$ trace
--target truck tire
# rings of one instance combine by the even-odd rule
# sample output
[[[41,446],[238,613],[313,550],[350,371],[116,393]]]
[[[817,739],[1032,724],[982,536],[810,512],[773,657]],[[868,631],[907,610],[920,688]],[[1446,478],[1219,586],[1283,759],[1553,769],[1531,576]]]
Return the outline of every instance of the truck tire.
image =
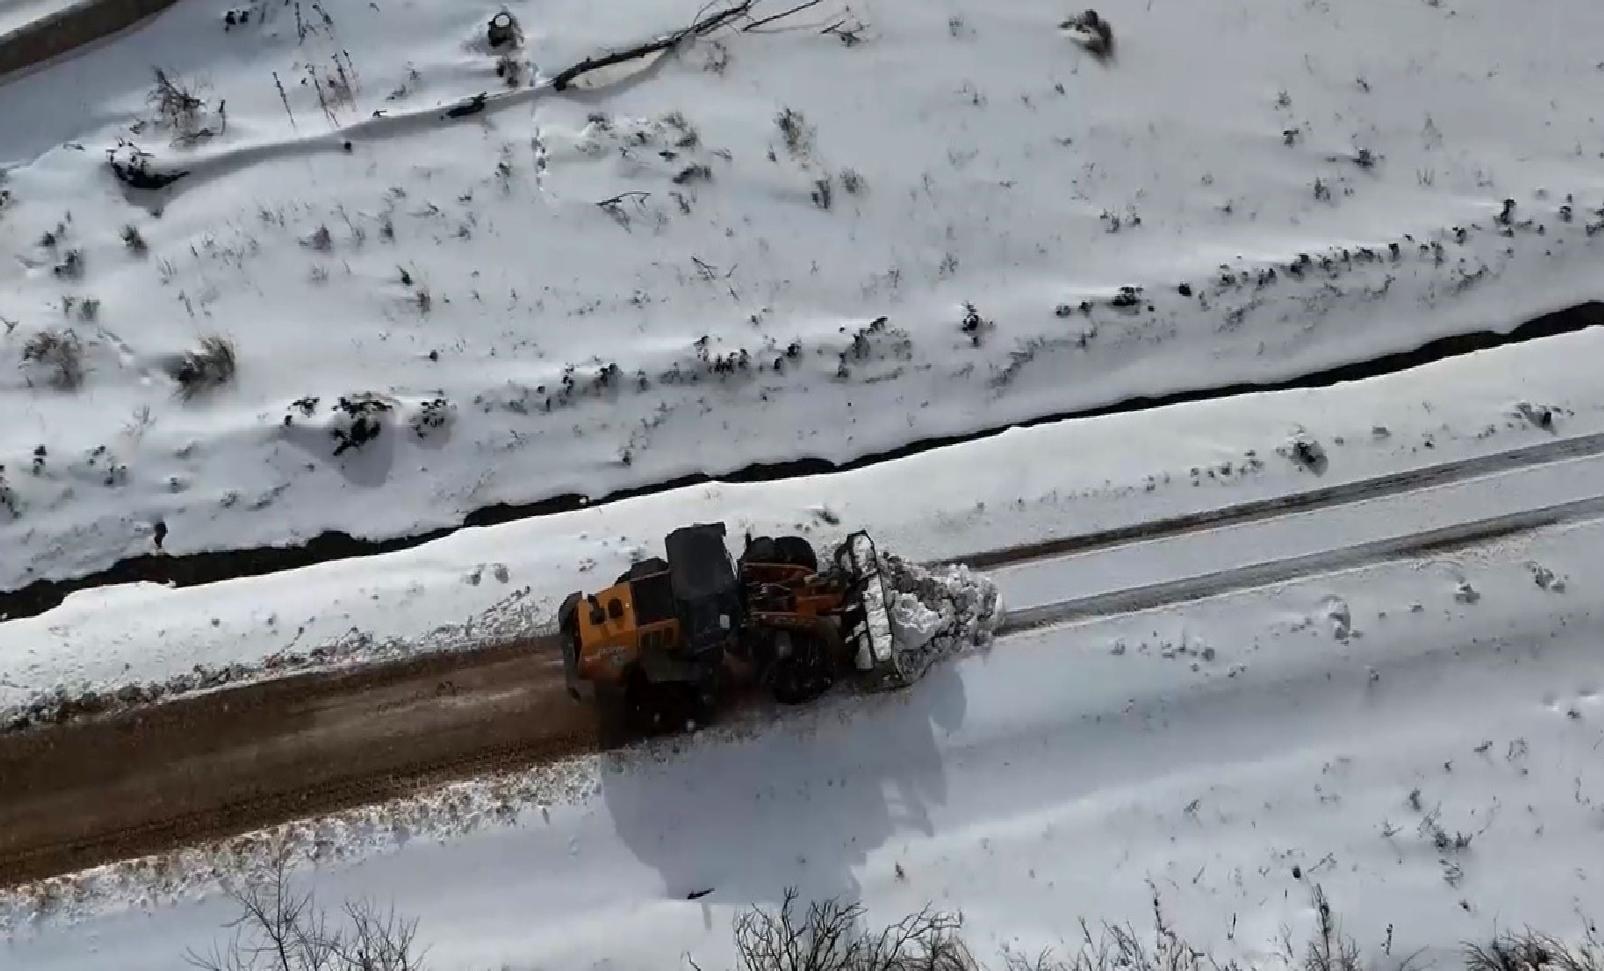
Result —
[[[786,536],[778,538],[774,542],[780,561],[788,564],[806,567],[811,572],[818,572],[818,556],[809,541],[801,536]]]
[[[615,583],[622,584],[643,577],[668,571],[668,563],[660,557],[651,557],[632,564],[624,573],[620,574]]]
[[[712,719],[714,700],[709,691],[693,682],[651,682],[637,665],[626,678],[624,697],[626,719],[631,732],[647,737],[674,734],[709,725]]]
[[[827,651],[822,640],[811,635],[781,630],[774,634],[776,658],[771,666],[766,678],[770,692],[777,702],[788,705],[806,704],[825,694],[834,685],[835,677]]]
[[[772,537],[761,536],[751,540],[742,555],[742,562],[758,564],[771,564],[783,562],[776,542]]]

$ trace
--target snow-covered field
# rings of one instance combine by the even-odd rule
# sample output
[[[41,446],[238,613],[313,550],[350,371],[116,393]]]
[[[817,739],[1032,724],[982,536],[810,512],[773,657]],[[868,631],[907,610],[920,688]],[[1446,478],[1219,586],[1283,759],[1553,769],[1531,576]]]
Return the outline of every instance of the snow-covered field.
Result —
[[[258,1],[248,23],[227,29],[220,8],[182,2],[118,42],[0,87],[7,200],[0,219],[2,354],[18,361],[40,333],[73,331],[80,360],[63,391],[58,357],[0,370],[0,464],[6,465],[0,588],[88,572],[154,548],[158,522],[170,553],[297,541],[329,529],[382,537],[460,521],[473,508],[567,494],[596,496],[677,476],[815,456],[840,461],[929,438],[1166,391],[1275,379],[1522,319],[1597,295],[1604,79],[1591,38],[1604,34],[1604,7],[1570,0],[1523,13],[1519,31],[1494,0],[1120,4],[1104,10],[1118,32],[1117,58],[1099,64],[1054,29],[1065,11],[1041,0],[1004,5],[835,0],[753,33],[727,31],[599,92],[524,87],[482,112],[448,119],[445,109],[476,93],[508,90],[483,39],[489,5],[321,5],[322,15]],[[690,22],[700,4],[644,0],[629,11],[575,1],[514,5],[526,42],[500,72],[526,78]],[[188,176],[160,193],[124,189],[105,162],[121,138]],[[208,335],[232,340],[238,373],[185,399],[174,376]],[[154,65],[202,101],[165,124],[149,100]],[[387,430],[337,456],[341,398]]]
[[[156,547],[173,554],[296,542],[330,529],[379,538],[457,524],[472,510],[815,457],[843,462],[936,438],[1168,392],[1283,380],[1601,298],[1604,207],[1604,6],[1555,0],[1515,13],[1495,0],[1148,0],[1106,6],[1117,56],[1099,62],[1054,29],[1069,10],[1052,4],[829,0],[753,32],[729,29],[600,88],[557,92],[537,81],[586,55],[688,25],[701,3],[512,2],[524,44],[503,56],[482,39],[495,4],[241,2],[231,9],[184,0],[129,35],[0,87],[0,309],[0,524],[0,590],[92,572]],[[772,726],[748,722],[670,746],[465,784],[398,804],[58,880],[0,897],[0,968],[171,967],[231,916],[215,887],[286,839],[326,901],[373,894],[418,917],[434,968],[723,966],[730,915],[783,893],[858,895],[883,919],[932,903],[966,912],[982,956],[1072,939],[1078,918],[1145,921],[1154,888],[1186,933],[1226,954],[1261,956],[1311,923],[1310,885],[1323,884],[1365,948],[1444,958],[1462,939],[1525,923],[1570,936],[1604,908],[1591,853],[1604,823],[1597,576],[1604,526],[1580,523],[1007,638],[898,696],[835,701]],[[733,533],[803,531],[823,546],[860,526],[909,559],[947,559],[1457,463],[1604,434],[1596,328],[1367,381],[1036,426],[829,476],[681,489],[453,536],[403,552],[182,590],[141,584],[84,591],[38,617],[0,622],[0,715],[47,693],[167,682],[179,690],[281,670],[528,635],[567,591],[609,578],[684,521],[725,520]],[[1025,608],[1598,497],[1604,466],[1590,444],[1562,463],[1450,481],[1261,524],[1000,570],[1004,602]],[[105,163],[122,139],[184,177],[158,193],[124,188]],[[155,66],[201,99],[165,121],[149,98]],[[185,359],[215,336],[232,345],[235,372]],[[1300,433],[1325,451],[1317,471],[1288,450]],[[484,91],[486,109],[448,118],[449,107]]]

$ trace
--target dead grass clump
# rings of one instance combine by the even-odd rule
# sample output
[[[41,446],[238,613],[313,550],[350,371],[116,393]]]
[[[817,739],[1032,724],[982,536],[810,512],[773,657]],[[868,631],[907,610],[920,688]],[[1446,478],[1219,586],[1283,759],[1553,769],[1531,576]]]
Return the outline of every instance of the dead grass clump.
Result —
[[[154,110],[162,124],[180,134],[192,134],[200,128],[205,108],[204,100],[194,95],[192,89],[183,81],[174,77],[161,68],[154,68],[155,83],[146,100]]]
[[[52,267],[52,274],[61,279],[72,280],[82,279],[85,262],[83,251],[77,247],[66,251],[63,255],[62,261]]]
[[[804,912],[798,905],[796,891],[788,890],[780,907],[775,910],[750,908],[735,919],[733,930],[740,971],[962,971],[978,971],[979,967],[960,935],[962,923],[960,916],[926,909],[875,932],[865,927],[863,906],[831,900],[809,904]]]
[[[1554,937],[1527,930],[1519,933],[1503,933],[1486,944],[1470,944],[1465,946],[1464,957],[1466,971],[1604,971],[1604,946],[1592,935],[1578,945],[1570,945]]]
[[[200,339],[198,348],[185,353],[174,361],[169,369],[169,374],[178,385],[181,396],[186,400],[230,383],[234,379],[237,368],[236,349],[230,339],[217,335],[208,335]]]
[[[812,203],[819,209],[827,211],[831,209],[833,204],[833,180],[828,176],[815,180],[811,194]]]
[[[816,131],[801,113],[787,106],[776,115],[775,122],[781,134],[788,152],[794,157],[801,158],[810,155],[813,147]]]
[[[142,256],[148,252],[148,245],[139,230],[133,224],[127,224],[121,232],[120,237],[126,248],[133,254]]]
[[[1076,43],[1099,60],[1107,60],[1114,55],[1114,37],[1111,25],[1094,10],[1089,9],[1062,22],[1058,25]]]
[[[367,902],[347,902],[341,911],[325,911],[309,892],[294,887],[285,854],[278,855],[270,872],[229,893],[238,909],[226,945],[185,955],[192,966],[207,971],[422,971],[424,964],[415,921]],[[796,890],[787,890],[779,907],[742,909],[731,925],[738,971],[986,971],[964,939],[962,915],[927,908],[877,929],[868,924],[864,906],[832,899],[800,906]],[[1100,931],[1081,921],[1079,946],[1062,955],[1047,950],[1031,955],[1005,948],[1000,966],[1004,971],[1245,971],[1237,961],[1220,959],[1174,931],[1155,892],[1152,932],[1139,932],[1129,925],[1104,925]],[[1462,971],[1604,971],[1604,950],[1592,932],[1579,946],[1530,931],[1500,934],[1487,943],[1464,946]],[[1287,931],[1280,943],[1277,965],[1293,971],[1364,971],[1368,968],[1413,969],[1419,954],[1400,959],[1392,954],[1391,926],[1380,957],[1367,960],[1341,926],[1320,886],[1311,890],[1317,923],[1301,953]],[[684,963],[694,971],[703,969],[687,955]]]
[[[417,922],[364,901],[347,902],[342,912],[330,913],[319,906],[310,891],[301,891],[292,884],[286,857],[280,854],[271,875],[230,892],[239,914],[229,926],[234,934],[228,944],[203,952],[191,951],[185,955],[190,966],[205,971],[423,971],[423,948],[417,942]]]
[[[330,252],[333,247],[332,234],[326,225],[320,225],[317,229],[301,240],[302,244],[308,248],[318,252]]]
[[[505,84],[509,88],[518,88],[523,84],[526,78],[526,63],[513,55],[504,55],[497,59],[496,74]]]
[[[687,166],[677,173],[672,179],[673,183],[682,185],[700,181],[711,181],[713,177],[712,169],[707,165],[698,163]]]
[[[21,357],[22,366],[32,366],[44,369],[47,373],[50,385],[61,390],[74,390],[82,384],[85,373],[82,362],[83,344],[72,329],[50,329],[36,333],[24,344]]]

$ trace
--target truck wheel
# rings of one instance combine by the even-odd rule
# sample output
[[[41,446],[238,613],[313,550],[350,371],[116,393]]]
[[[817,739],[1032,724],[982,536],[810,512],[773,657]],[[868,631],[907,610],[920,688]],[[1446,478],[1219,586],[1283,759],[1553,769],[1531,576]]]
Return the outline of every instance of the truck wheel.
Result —
[[[673,734],[710,724],[713,700],[710,693],[692,682],[650,682],[638,668],[630,674],[625,687],[626,716],[632,731],[645,736]]]
[[[620,584],[644,577],[668,571],[668,563],[661,558],[651,557],[632,564],[615,582]]]
[[[784,536],[774,541],[777,553],[781,562],[805,567],[812,572],[817,572],[818,568],[817,554],[809,541],[800,536]]]
[[[742,555],[742,561],[747,563],[762,564],[770,564],[783,562],[776,542],[772,537],[761,536],[751,540]]]
[[[803,704],[814,700],[824,694],[833,686],[835,678],[823,640],[808,635],[781,630],[775,634],[775,653],[777,657],[769,671],[768,681],[771,694],[777,702],[788,705]]]

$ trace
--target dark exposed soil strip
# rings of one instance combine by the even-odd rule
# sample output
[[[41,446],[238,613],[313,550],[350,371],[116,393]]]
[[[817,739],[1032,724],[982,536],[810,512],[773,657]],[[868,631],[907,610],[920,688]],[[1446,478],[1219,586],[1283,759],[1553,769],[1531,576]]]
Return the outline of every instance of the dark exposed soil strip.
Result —
[[[321,672],[267,681],[0,740],[0,886],[408,795],[420,786],[522,767],[617,744],[600,731],[594,710],[571,701],[563,689],[561,666],[550,644],[531,642],[462,654],[438,655],[339,672]]]
[[[1138,397],[1096,408],[1048,415],[961,435],[931,438],[840,464],[815,458],[752,466],[717,476],[695,474],[611,494],[597,501],[573,493],[524,504],[498,504],[477,509],[465,518],[462,527],[486,526],[559,513],[710,482],[744,483],[770,481],[861,468],[939,448],[989,438],[1010,428],[1130,412],[1269,391],[1315,388],[1386,375],[1470,353],[1578,331],[1604,322],[1604,302],[1592,301],[1528,321],[1506,334],[1484,331],[1439,339],[1412,350],[1316,372],[1281,382],[1235,384],[1150,397]],[[180,556],[146,555],[125,559],[102,571],[66,580],[42,580],[0,595],[0,619],[33,616],[57,606],[74,590],[141,581],[188,586],[272,573],[340,559],[381,554],[411,548],[453,533],[460,527],[447,527],[387,540],[362,540],[340,531],[325,532],[303,544],[188,554]]]
[[[0,76],[36,66],[127,28],[171,6],[177,0],[82,0],[0,35]]]

